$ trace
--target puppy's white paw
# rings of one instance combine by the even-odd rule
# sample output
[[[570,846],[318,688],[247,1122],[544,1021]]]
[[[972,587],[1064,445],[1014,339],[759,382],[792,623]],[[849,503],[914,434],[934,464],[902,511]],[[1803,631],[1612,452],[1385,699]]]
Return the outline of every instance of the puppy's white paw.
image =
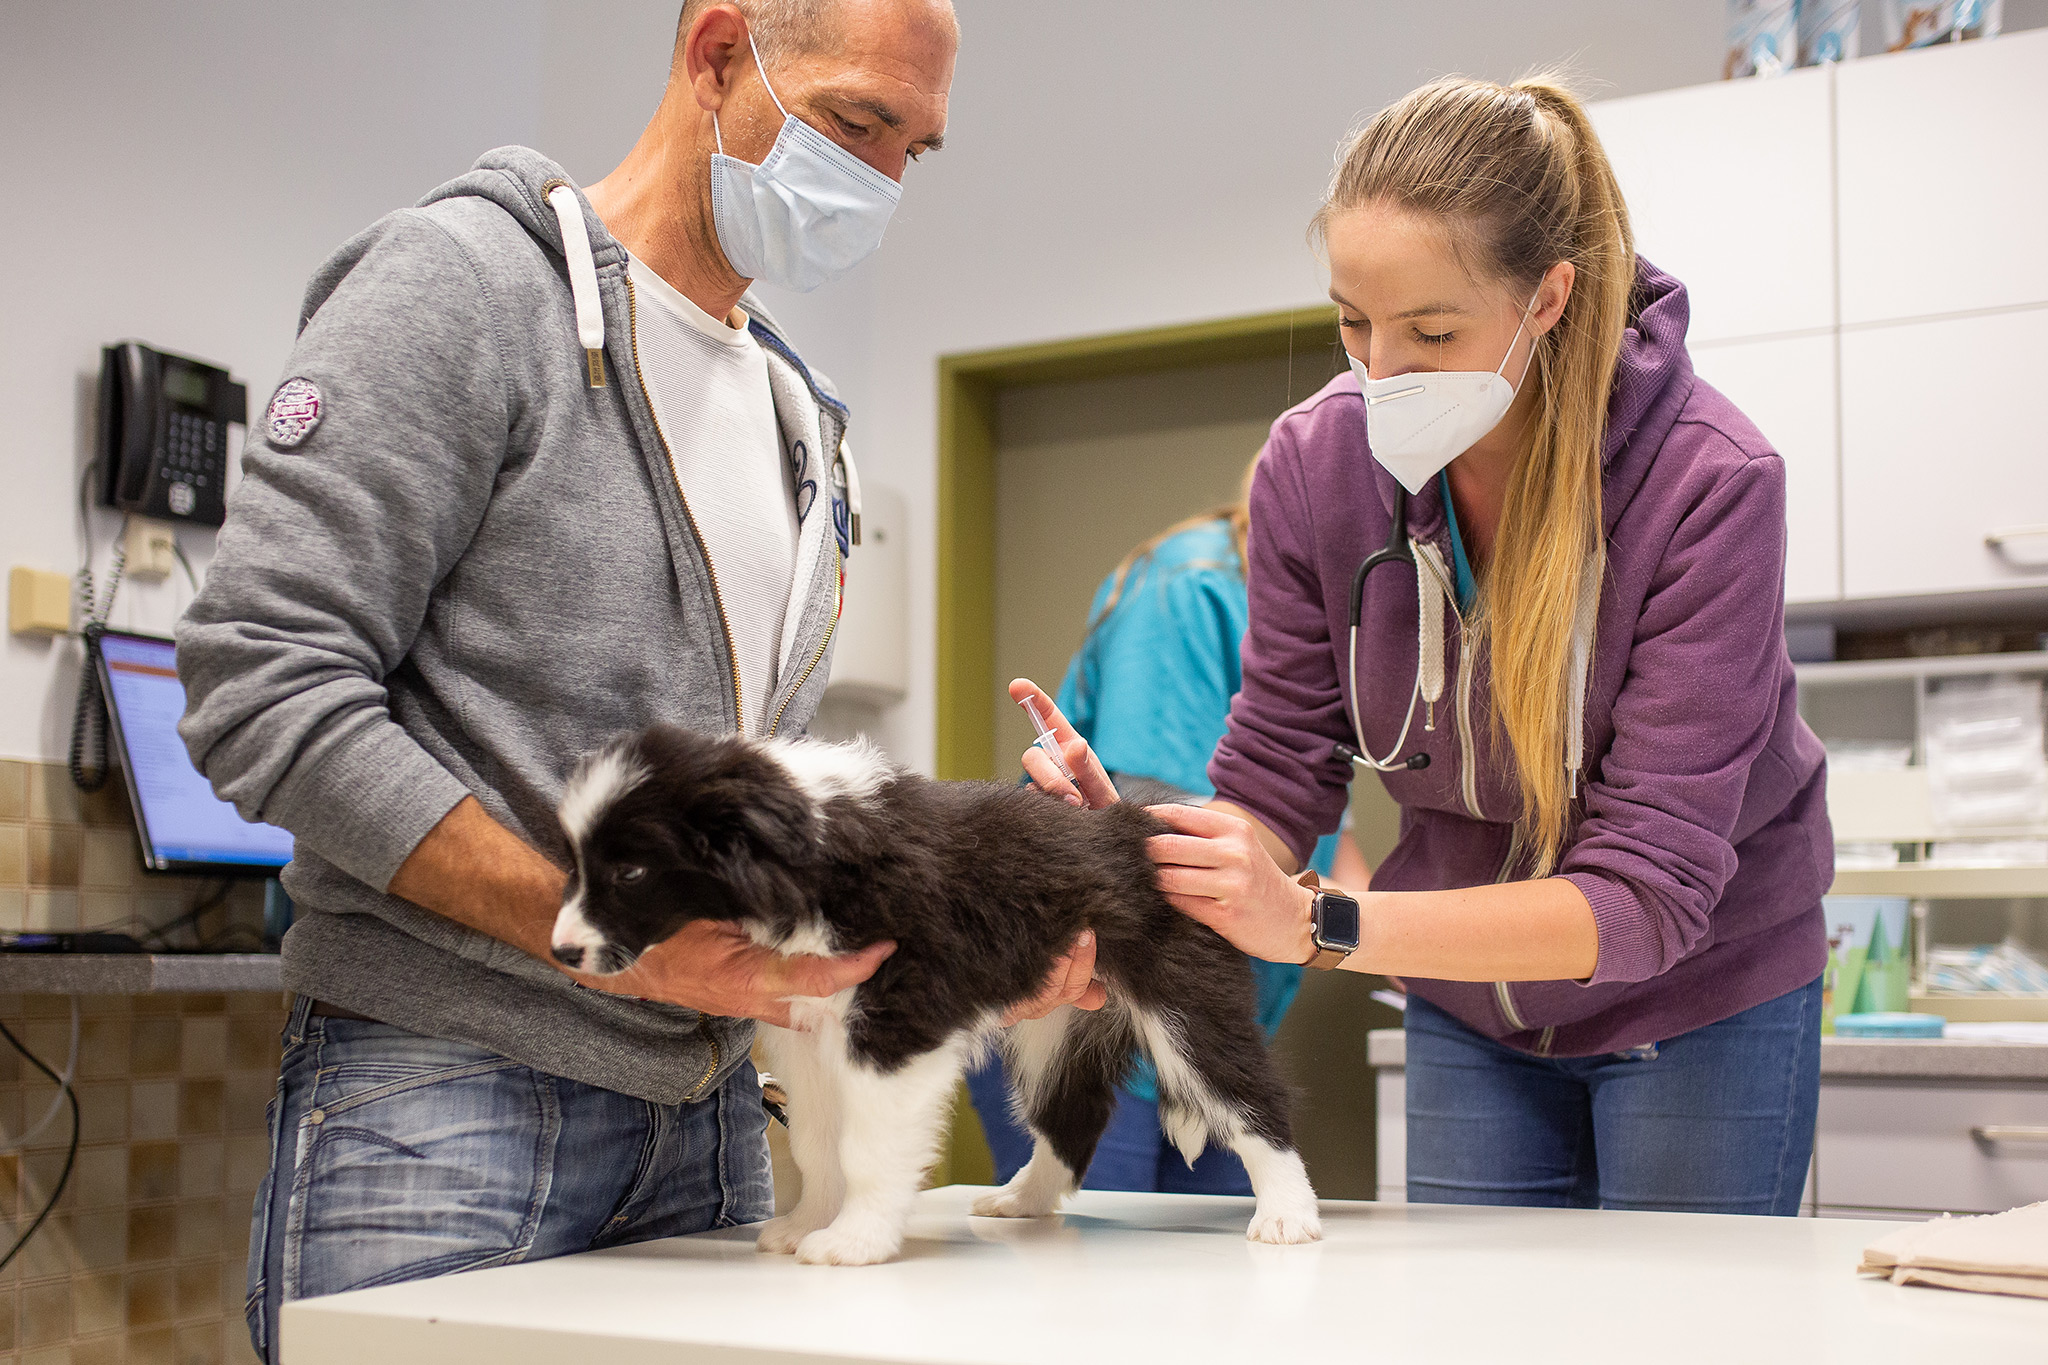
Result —
[[[1005,1186],[976,1197],[970,1205],[970,1213],[976,1216],[1003,1218],[1035,1218],[1048,1216],[1056,1210],[1059,1200],[1031,1196],[1024,1192]]]
[[[794,1252],[804,1237],[816,1229],[816,1225],[808,1219],[801,1219],[793,1212],[773,1219],[763,1225],[757,1238],[757,1251],[774,1254],[789,1254]]]
[[[805,1264],[852,1265],[877,1264],[891,1259],[900,1250],[901,1234],[899,1229],[879,1219],[842,1219],[802,1237],[795,1249],[796,1260]]]
[[[1299,1244],[1320,1240],[1322,1235],[1319,1213],[1315,1205],[1311,1203],[1301,1206],[1258,1210],[1248,1228],[1247,1236],[1250,1241],[1272,1244]]]

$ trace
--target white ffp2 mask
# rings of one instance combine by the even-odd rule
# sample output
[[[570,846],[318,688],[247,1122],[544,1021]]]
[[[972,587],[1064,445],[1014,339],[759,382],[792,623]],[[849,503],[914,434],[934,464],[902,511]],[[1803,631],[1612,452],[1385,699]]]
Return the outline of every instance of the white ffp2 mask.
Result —
[[[729,263],[739,275],[805,293],[845,273],[877,249],[901,195],[901,186],[783,108],[754,48],[757,67],[784,120],[774,147],[758,166],[725,155],[715,112],[713,126],[719,149],[711,159],[712,205],[716,235]]]
[[[1369,447],[1374,458],[1412,494],[1419,494],[1430,479],[1494,428],[1508,412],[1517,391],[1502,375],[1536,300],[1533,294],[1499,367],[1493,372],[1463,371],[1411,372],[1383,379],[1369,378],[1366,365],[1353,356],[1349,364],[1364,393]]]

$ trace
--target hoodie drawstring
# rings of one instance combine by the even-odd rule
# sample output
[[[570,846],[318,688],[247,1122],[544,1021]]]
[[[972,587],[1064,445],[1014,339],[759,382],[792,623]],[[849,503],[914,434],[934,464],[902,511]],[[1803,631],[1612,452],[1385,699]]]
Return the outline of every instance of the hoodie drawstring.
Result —
[[[547,192],[547,199],[555,211],[560,228],[571,287],[579,344],[585,349],[590,388],[605,388],[604,360],[605,326],[593,255],[579,199],[573,187],[559,182]]]
[[[1445,691],[1445,626],[1448,576],[1439,553],[1434,546],[1420,541],[1411,540],[1411,549],[1416,558],[1418,586],[1418,639],[1419,661],[1417,689],[1426,706],[1426,730],[1434,730],[1434,708]]]

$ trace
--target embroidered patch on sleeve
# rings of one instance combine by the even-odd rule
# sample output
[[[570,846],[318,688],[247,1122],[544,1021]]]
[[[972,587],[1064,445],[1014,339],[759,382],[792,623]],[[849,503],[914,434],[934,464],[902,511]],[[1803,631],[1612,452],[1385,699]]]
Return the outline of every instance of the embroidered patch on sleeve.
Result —
[[[272,398],[267,414],[267,437],[272,445],[282,448],[292,448],[302,443],[320,423],[323,411],[323,401],[319,389],[310,380],[295,376],[282,384]]]

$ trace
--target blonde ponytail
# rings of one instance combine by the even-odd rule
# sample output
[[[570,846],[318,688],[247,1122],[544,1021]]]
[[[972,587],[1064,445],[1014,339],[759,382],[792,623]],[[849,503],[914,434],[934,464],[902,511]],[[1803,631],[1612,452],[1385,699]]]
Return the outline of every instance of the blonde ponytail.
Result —
[[[1563,314],[1537,345],[1531,374],[1540,387],[1525,446],[1512,472],[1492,555],[1482,571],[1472,628],[1488,650],[1494,721],[1514,756],[1523,807],[1515,832],[1531,875],[1546,876],[1555,866],[1572,824],[1565,760],[1573,688],[1574,634],[1582,593],[1597,593],[1605,571],[1601,481],[1608,406],[1634,282],[1635,258],[1627,214],[1615,177],[1582,105],[1555,75],[1537,75],[1506,85],[1453,77],[1423,87],[1377,115],[1347,146],[1314,228],[1318,233],[1334,213],[1382,202],[1441,219],[1476,265],[1526,298],[1553,264],[1571,262],[1576,280]]]

